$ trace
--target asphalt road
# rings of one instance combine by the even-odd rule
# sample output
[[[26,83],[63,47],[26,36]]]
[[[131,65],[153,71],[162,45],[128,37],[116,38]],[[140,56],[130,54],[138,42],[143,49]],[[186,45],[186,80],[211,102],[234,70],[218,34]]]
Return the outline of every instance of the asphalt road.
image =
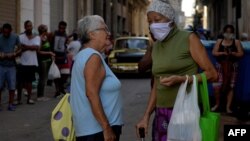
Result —
[[[56,104],[58,103],[59,99],[52,98],[54,93],[54,87],[47,86],[46,89],[46,96],[51,98],[49,101],[43,102],[38,102],[34,105],[29,105],[25,104],[26,98],[27,97],[23,96],[23,104],[17,107],[17,110],[13,112],[7,111],[7,104],[8,96],[6,90],[3,94],[2,92],[3,111],[0,111],[0,141],[53,141],[50,125],[50,119],[51,113]],[[135,130],[135,126],[144,113],[150,90],[150,79],[146,78],[141,78],[137,79],[131,78],[130,79],[120,78],[122,84],[122,88],[121,92],[123,97],[124,111],[124,117],[125,125],[124,125],[120,141],[133,141],[140,140],[136,137]],[[243,123],[232,117],[222,114],[221,126],[220,131],[220,141],[224,140],[223,139],[223,124],[248,124],[250,123]],[[151,139],[150,135],[146,137],[146,141],[150,141]]]
[[[50,121],[51,113],[53,109],[56,105],[60,99],[53,98],[54,92],[54,87],[46,86],[46,96],[52,98],[48,101],[44,102],[38,102],[34,105],[29,105],[25,104],[26,98],[25,96],[22,97],[23,101],[23,104],[17,107],[17,110],[13,112],[7,111],[8,94],[6,90],[2,93],[2,103],[3,111],[0,111],[0,141],[16,141],[14,140],[23,141],[53,141],[50,126]],[[150,90],[150,80],[146,78],[134,79],[125,79],[121,78],[122,88],[121,92],[123,96],[124,108],[124,119],[125,123],[120,140],[123,141],[133,141],[137,140],[135,132],[135,125],[139,120],[144,112],[147,100]],[[34,89],[33,93],[34,93],[33,97],[36,98],[35,94],[36,90]]]

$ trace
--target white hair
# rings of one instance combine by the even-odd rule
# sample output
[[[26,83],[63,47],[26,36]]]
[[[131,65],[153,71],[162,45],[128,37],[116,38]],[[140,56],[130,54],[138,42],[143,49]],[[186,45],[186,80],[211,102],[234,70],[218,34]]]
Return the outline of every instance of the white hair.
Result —
[[[104,25],[104,20],[101,16],[97,15],[89,15],[91,16],[86,16],[78,21],[78,31],[82,39],[82,42],[85,43],[89,41],[88,33],[91,31],[93,31],[100,27],[103,23]]]

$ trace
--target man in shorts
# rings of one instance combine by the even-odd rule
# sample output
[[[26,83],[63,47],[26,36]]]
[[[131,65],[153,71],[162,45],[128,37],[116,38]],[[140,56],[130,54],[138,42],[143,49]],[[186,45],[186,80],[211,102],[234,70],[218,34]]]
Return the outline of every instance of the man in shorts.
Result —
[[[27,104],[34,104],[34,102],[31,98],[32,90],[32,81],[36,80],[35,79],[35,73],[37,70],[38,65],[37,52],[39,52],[40,48],[41,40],[39,36],[33,34],[32,32],[33,26],[31,21],[27,20],[24,24],[25,32],[19,36],[21,44],[22,49],[22,53],[20,59],[20,65],[18,81],[21,85],[21,88],[25,88],[27,91],[28,95],[27,100]],[[19,98],[18,98],[19,100],[21,99]]]
[[[20,43],[19,38],[16,34],[12,33],[12,28],[10,24],[8,23],[7,23],[3,25],[2,30],[3,31],[1,35],[0,33],[0,111],[1,109],[1,93],[4,87],[5,82],[7,82],[7,84],[9,92],[9,99],[8,110],[11,111],[15,111],[15,106],[13,105],[14,97],[16,86],[16,66],[15,57],[21,52],[20,47]]]

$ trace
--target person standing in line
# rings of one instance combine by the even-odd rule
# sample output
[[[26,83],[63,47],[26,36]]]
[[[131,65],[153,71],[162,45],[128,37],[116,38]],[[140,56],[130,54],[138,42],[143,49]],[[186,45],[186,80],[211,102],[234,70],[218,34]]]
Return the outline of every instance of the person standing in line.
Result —
[[[155,111],[155,116],[153,124],[153,130],[152,137],[153,141],[167,141],[167,132],[168,124],[171,118],[173,108],[178,91],[179,87],[182,83],[186,81],[186,75],[188,75],[188,82],[191,83],[193,82],[192,75],[196,75],[198,81],[201,82],[201,78],[198,72],[198,67],[202,69],[206,76],[209,81],[215,81],[217,78],[217,73],[206,52],[206,50],[200,41],[199,37],[195,33],[182,30],[178,29],[178,28],[175,22],[175,11],[171,5],[170,1],[162,0],[153,0],[150,4],[147,11],[147,17],[151,33],[156,40],[154,45],[152,49],[152,72],[154,76],[154,84],[149,97],[149,101],[145,112],[141,120],[137,123],[136,128],[137,135],[139,136],[139,129],[144,127],[146,135],[148,132],[148,128],[151,114]]]
[[[85,17],[78,22],[79,31],[82,37],[81,40],[84,46],[76,56],[72,71],[70,104],[71,106],[73,117],[73,122],[75,130],[76,136],[76,141],[119,141],[123,123],[122,114],[122,100],[120,91],[121,87],[121,83],[110,69],[101,55],[110,44],[110,33],[102,17],[95,15]]]
[[[215,106],[213,106],[211,110],[214,111],[218,109],[220,105],[220,97],[221,93],[226,93],[227,95],[226,113],[232,113],[231,106],[231,105],[233,98],[233,93],[235,85],[237,79],[238,69],[238,64],[239,58],[241,58],[244,54],[242,46],[240,41],[236,39],[234,39],[234,29],[233,25],[226,25],[223,29],[223,39],[218,39],[212,51],[212,53],[216,58],[217,61],[216,66],[219,78],[217,82],[213,84],[214,88],[215,99],[216,103]]]
[[[20,89],[24,88],[26,89],[28,94],[27,99],[27,104],[32,104],[36,103],[31,99],[32,91],[32,81],[36,80],[35,76],[35,72],[37,71],[38,64],[37,53],[40,49],[41,41],[40,37],[32,33],[33,27],[32,22],[29,20],[28,20],[24,22],[24,24],[25,32],[19,36],[22,49],[22,53],[20,59],[20,64],[18,80],[21,86]],[[18,94],[18,102],[21,102],[21,94]],[[23,90],[17,90],[20,92]]]
[[[38,69],[39,79],[37,89],[37,101],[46,101],[50,99],[46,97],[44,97],[44,93],[45,85],[47,81],[48,77],[48,71],[53,57],[54,59],[55,55],[52,51],[51,46],[51,35],[47,32],[48,29],[46,25],[41,24],[38,28],[39,35],[41,39],[41,46],[40,50],[38,54],[38,65],[39,63]]]
[[[80,41],[79,41],[77,33],[73,33],[72,38],[73,36],[73,39],[69,44],[67,48],[68,54],[70,55],[68,55],[69,57],[72,61],[71,65],[71,69],[69,70],[72,70],[72,68],[75,58],[76,55],[79,51],[81,47],[82,46]]]
[[[66,44],[68,39],[67,36],[66,31],[67,23],[63,21],[60,21],[58,25],[58,30],[55,31],[52,37],[52,41],[53,51],[55,54],[55,62],[59,69],[62,77],[54,80],[56,91],[55,96],[54,94],[55,99],[59,95],[67,93],[65,91],[65,85],[70,74],[70,68],[69,63],[67,57],[67,48]]]
[[[12,28],[10,24],[9,23],[5,23],[2,28],[3,32],[4,33],[0,34],[0,110],[2,110],[1,101],[1,92],[2,92],[5,81],[7,82],[9,93],[9,97],[8,110],[11,111],[15,111],[15,107],[16,108],[13,104],[14,100],[14,96],[16,87],[16,63],[15,58],[18,54],[19,56],[21,52],[19,37],[16,34],[12,33]]]

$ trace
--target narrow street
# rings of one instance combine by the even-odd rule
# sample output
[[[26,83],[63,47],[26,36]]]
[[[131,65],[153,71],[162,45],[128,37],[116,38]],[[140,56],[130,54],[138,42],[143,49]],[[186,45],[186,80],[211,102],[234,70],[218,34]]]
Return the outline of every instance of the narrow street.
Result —
[[[3,111],[0,112],[0,128],[1,126],[0,135],[0,141],[13,141],[17,140],[22,141],[53,141],[50,125],[50,119],[51,113],[56,104],[58,103],[59,99],[52,98],[54,93],[54,87],[48,86],[46,88],[46,95],[52,99],[45,102],[38,102],[34,105],[29,105],[25,104],[26,97],[23,95],[23,104],[19,106],[15,112],[7,111],[7,101],[8,97],[6,91],[3,94]],[[123,96],[124,102],[124,117],[125,125],[124,125],[120,141],[134,141],[138,140],[135,133],[135,126],[136,124],[142,116],[145,109],[149,94],[150,90],[150,79],[134,79],[121,79],[122,87],[121,91]],[[232,117],[222,114],[221,122],[220,135],[220,141],[223,141],[223,124],[250,124],[249,122],[245,123],[240,122],[236,118]],[[149,134],[145,140],[151,141],[151,138]],[[35,94],[35,88],[34,91]]]

